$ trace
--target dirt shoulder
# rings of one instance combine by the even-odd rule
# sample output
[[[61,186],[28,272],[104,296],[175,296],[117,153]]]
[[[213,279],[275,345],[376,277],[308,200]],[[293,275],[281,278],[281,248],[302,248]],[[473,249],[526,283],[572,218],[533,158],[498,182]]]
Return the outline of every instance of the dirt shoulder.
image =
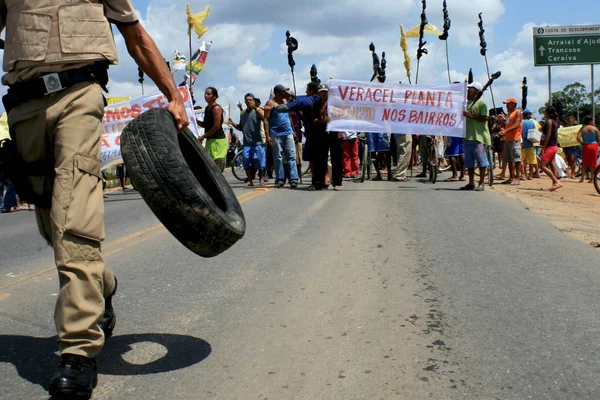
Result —
[[[517,200],[536,213],[543,215],[561,231],[579,240],[596,247],[593,243],[600,243],[600,196],[596,191],[592,183],[580,183],[576,180],[566,179],[561,180],[563,187],[555,192],[547,192],[542,190],[551,186],[551,180],[543,174],[542,178],[529,181],[522,181],[520,186],[514,186],[498,184],[494,184],[494,190],[503,193],[510,198]]]

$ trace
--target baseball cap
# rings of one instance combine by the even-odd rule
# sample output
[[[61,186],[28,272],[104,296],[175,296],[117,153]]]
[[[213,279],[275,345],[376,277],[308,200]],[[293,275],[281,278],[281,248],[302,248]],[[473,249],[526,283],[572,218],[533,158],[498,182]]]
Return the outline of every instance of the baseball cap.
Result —
[[[523,111],[523,114],[532,114],[532,112],[530,110],[526,109]]]
[[[313,89],[318,91],[320,85],[318,83],[314,82],[310,81],[312,82],[309,82],[307,86]]]
[[[244,98],[249,97],[251,97],[252,99],[256,99],[255,98],[254,94],[250,93],[247,93],[244,97]]]
[[[281,84],[279,84],[274,87],[273,92],[276,94],[281,91],[286,91],[290,89]]]
[[[518,104],[518,102],[516,98],[515,97],[511,97],[509,98],[503,102],[503,104],[507,104],[511,103]]]
[[[478,90],[479,92],[483,91],[483,85],[481,83],[477,82],[473,82],[467,86],[469,87],[467,88],[474,88]]]
[[[320,85],[319,86],[319,90],[317,91],[321,92],[325,91],[329,91],[329,88],[327,84],[322,84]]]
[[[289,88],[286,90],[286,94],[290,96],[295,96],[294,92],[290,89]]]

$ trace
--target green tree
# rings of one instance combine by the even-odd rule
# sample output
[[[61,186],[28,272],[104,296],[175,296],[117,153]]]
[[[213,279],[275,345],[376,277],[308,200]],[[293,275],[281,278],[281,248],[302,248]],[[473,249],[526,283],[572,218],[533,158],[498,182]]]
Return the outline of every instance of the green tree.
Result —
[[[587,115],[592,115],[592,107],[591,102],[592,96],[584,85],[579,82],[574,82],[564,87],[561,91],[552,93],[552,97],[561,101],[563,105],[563,116],[565,119],[569,116],[574,116],[579,122]],[[594,94],[596,117],[597,123],[600,123],[600,89],[593,92]],[[551,105],[548,103],[539,109],[539,113],[543,115],[545,107]]]

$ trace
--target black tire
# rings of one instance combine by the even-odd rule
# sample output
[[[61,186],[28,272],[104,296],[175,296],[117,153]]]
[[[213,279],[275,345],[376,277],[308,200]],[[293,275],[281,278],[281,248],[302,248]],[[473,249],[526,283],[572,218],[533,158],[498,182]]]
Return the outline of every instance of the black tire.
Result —
[[[598,166],[594,169],[593,174],[593,182],[596,190],[599,195],[600,193],[600,166]]]
[[[363,148],[362,161],[362,168],[361,175],[360,179],[361,183],[370,178],[370,176],[367,179],[367,172],[369,168],[369,163],[370,165],[368,146],[366,142],[365,143]],[[370,175],[370,171],[369,174]]]
[[[488,161],[490,165],[488,168],[488,182],[490,187],[493,187],[494,181],[494,170],[495,166],[494,151],[492,147],[488,147],[487,149]]]
[[[430,176],[429,178],[432,183],[435,184],[437,180],[438,168],[437,154],[435,150],[434,146],[431,151],[429,156],[430,158],[430,163],[429,161],[430,167]]]
[[[185,246],[193,252],[203,257],[214,257],[224,252],[244,236],[246,224],[242,209],[237,199],[220,170],[194,135],[187,129],[178,135],[172,116],[166,109],[156,108],[145,112],[129,123],[121,134],[121,145],[123,158],[133,183],[150,208],[167,229]]]
[[[451,163],[448,157],[446,157],[444,158],[445,162],[445,166],[444,167],[438,166],[439,171],[444,172],[445,172],[451,169]]]
[[[310,163],[307,163],[307,167],[306,168],[302,173],[301,175],[302,177],[306,175],[311,173],[312,172],[310,167]]]
[[[240,152],[234,156],[232,163],[231,170],[232,168],[232,173],[236,179],[240,181],[244,181],[246,177],[245,171],[243,167],[243,154],[244,153]]]

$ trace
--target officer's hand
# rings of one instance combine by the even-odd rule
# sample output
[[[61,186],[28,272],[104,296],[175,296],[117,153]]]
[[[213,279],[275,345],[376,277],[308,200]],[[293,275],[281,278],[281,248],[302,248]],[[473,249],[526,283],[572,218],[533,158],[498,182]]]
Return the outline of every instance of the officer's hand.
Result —
[[[169,103],[167,109],[172,115],[175,121],[178,132],[181,132],[184,128],[188,126],[190,122],[189,121],[182,98],[178,95],[174,100]]]

